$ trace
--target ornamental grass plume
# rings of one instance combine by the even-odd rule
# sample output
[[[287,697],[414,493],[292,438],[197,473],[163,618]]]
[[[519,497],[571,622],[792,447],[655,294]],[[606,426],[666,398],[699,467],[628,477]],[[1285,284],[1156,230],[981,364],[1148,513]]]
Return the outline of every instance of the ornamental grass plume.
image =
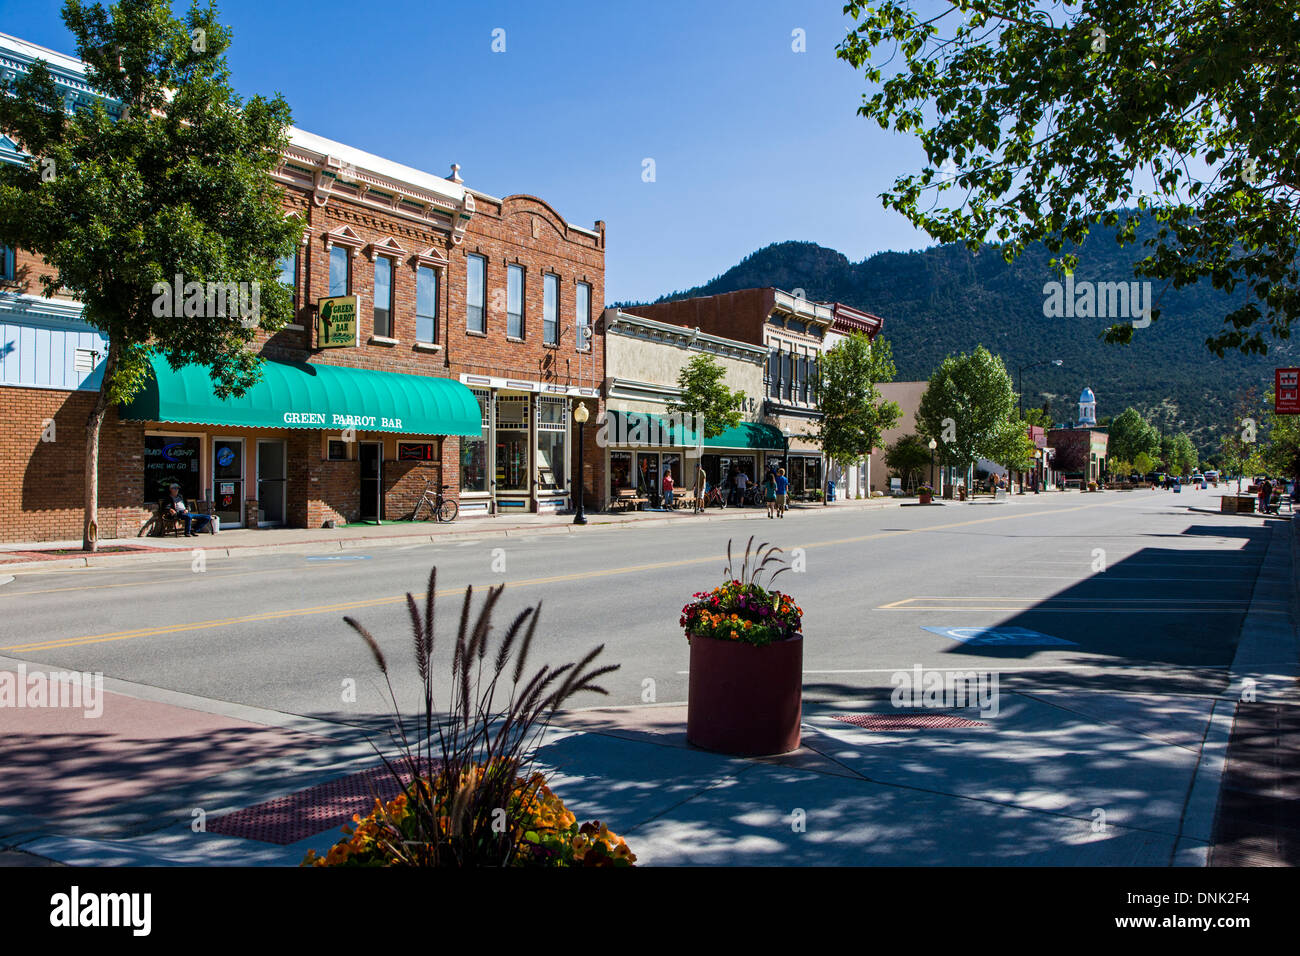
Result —
[[[353,817],[357,825],[323,858],[309,852],[304,864],[428,866],[597,865],[629,865],[635,858],[618,837],[606,836],[590,862],[586,861],[591,838],[546,787],[543,775],[532,769],[532,753],[555,713],[573,696],[586,692],[608,694],[596,681],[619,668],[595,663],[605,646],[596,646],[577,662],[529,668],[541,603],[519,612],[502,634],[493,633],[492,617],[505,585],[493,587],[475,612],[472,587],[465,591],[449,672],[451,690],[445,713],[437,707],[434,691],[435,603],[437,568],[432,569],[422,608],[414,595],[407,593],[415,662],[424,700],[414,734],[409,732],[393,688],[388,666],[374,636],[355,618],[343,618],[366,642],[387,684],[395,720],[391,734],[396,756],[377,749],[400,794],[388,803],[375,796],[375,807],[366,818]],[[584,850],[575,858],[574,841],[583,843]]]

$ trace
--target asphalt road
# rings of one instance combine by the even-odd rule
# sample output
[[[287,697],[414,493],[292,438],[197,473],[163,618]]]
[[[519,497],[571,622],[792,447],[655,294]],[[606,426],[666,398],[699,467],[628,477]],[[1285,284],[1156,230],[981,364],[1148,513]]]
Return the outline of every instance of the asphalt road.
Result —
[[[369,724],[390,710],[383,683],[364,644],[341,620],[346,613],[359,618],[382,643],[404,706],[415,703],[405,592],[423,593],[430,567],[438,566],[439,647],[435,657],[445,669],[464,588],[506,583],[497,625],[532,602],[543,602],[534,661],[566,662],[603,643],[605,661],[622,665],[606,682],[609,698],[585,697],[577,705],[684,701],[689,648],[678,625],[679,610],[693,593],[721,581],[728,536],[765,535],[788,551],[801,547],[805,568],[779,580],[805,610],[805,693],[832,699],[887,694],[893,672],[914,668],[998,669],[1005,679],[1031,686],[1089,686],[1113,691],[1212,694],[1221,690],[1269,536],[1260,518],[1218,515],[1214,492],[1147,492],[1031,495],[997,503],[807,512],[778,521],[679,522],[667,527],[590,527],[580,534],[461,540],[313,556],[294,554],[209,559],[201,571],[183,563],[22,573],[0,589],[0,656],[86,671],[186,693],[345,723]],[[1009,627],[1029,644],[971,644],[925,629]],[[357,701],[344,703],[341,687],[355,679]]]

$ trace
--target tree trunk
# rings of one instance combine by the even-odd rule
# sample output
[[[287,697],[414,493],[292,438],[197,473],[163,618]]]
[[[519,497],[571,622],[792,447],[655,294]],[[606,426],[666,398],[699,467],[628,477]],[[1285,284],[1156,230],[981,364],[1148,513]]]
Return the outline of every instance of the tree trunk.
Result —
[[[103,376],[94,407],[87,419],[83,482],[85,518],[83,532],[83,551],[94,552],[98,549],[98,514],[97,509],[98,487],[98,462],[101,427],[108,408],[112,377],[117,363],[118,347],[116,343],[110,343],[103,369]]]

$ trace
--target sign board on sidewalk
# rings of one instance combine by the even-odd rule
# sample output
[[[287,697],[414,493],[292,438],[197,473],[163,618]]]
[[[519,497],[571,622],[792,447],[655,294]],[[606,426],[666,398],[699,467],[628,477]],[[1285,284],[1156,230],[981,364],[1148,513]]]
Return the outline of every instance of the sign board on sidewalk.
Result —
[[[1277,368],[1275,372],[1275,414],[1300,414],[1300,368]]]

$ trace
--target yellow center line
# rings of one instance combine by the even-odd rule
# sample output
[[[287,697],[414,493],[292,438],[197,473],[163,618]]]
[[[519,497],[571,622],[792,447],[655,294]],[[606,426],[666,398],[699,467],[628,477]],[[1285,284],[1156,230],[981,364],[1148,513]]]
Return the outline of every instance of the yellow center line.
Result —
[[[44,651],[186,632],[205,630],[305,616],[352,611],[357,609],[405,604],[406,594],[347,602],[265,612],[226,618],[157,626],[4,646],[0,646],[0,651],[23,652]],[[1066,512],[1108,506],[1110,501],[1021,514],[1010,514],[956,522],[924,528],[906,529],[821,541],[798,546],[805,550],[942,530],[992,522],[1060,514]],[[704,564],[726,560],[725,554],[579,572],[507,582],[510,588],[526,587]],[[436,597],[464,594],[465,587],[437,590]],[[425,594],[413,595],[417,601],[424,600]]]

